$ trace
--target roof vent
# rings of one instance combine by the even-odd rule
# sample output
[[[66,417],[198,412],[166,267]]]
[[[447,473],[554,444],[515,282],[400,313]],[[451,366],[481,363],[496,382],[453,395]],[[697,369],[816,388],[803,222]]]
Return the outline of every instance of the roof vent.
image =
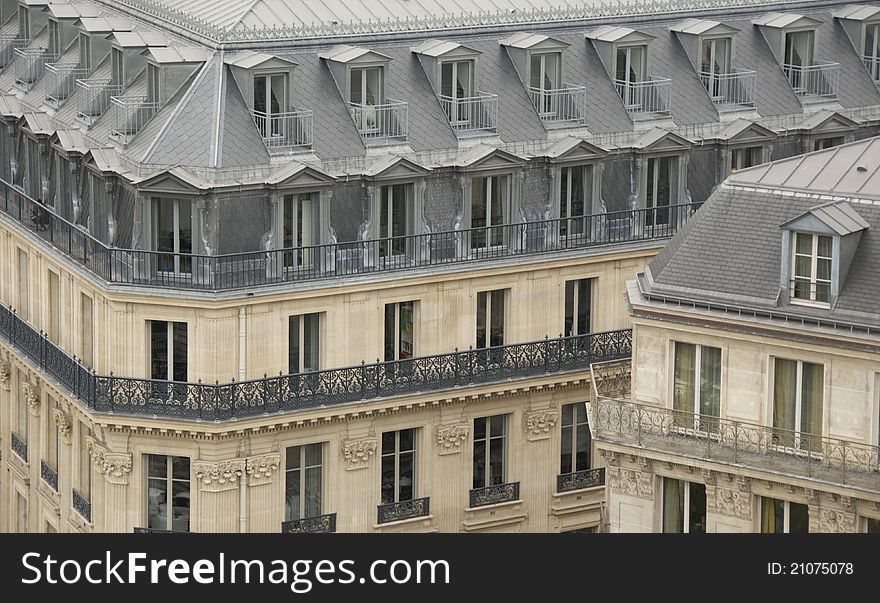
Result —
[[[861,165],[860,165],[856,167],[856,170],[863,173],[868,171],[866,167]]]

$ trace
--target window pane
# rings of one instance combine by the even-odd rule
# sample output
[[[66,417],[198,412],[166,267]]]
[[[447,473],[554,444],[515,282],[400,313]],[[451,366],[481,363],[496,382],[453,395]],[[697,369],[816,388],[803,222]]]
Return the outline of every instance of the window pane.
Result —
[[[322,456],[323,446],[319,443],[306,446],[305,451],[305,465],[312,467],[322,465]]]
[[[773,423],[774,427],[793,432],[795,428],[795,408],[797,365],[796,361],[776,358],[774,362],[774,400]],[[793,439],[790,433],[784,432],[775,432],[774,437],[775,443],[789,446],[793,445]]]
[[[821,435],[822,431],[823,406],[824,370],[823,365],[808,363],[803,363],[802,370],[802,396],[800,432]]]
[[[691,344],[675,342],[673,409],[686,413],[693,413],[695,409],[695,378],[696,346]],[[676,416],[676,424],[680,420],[687,421],[690,417],[684,416]]]
[[[684,516],[684,503],[682,482],[675,479],[663,478],[663,533],[681,533],[685,530],[683,528]]]
[[[441,79],[440,92],[441,96],[452,97],[453,95],[453,67],[454,63],[450,62],[445,62],[441,64]]]
[[[287,448],[286,459],[286,469],[289,470],[296,469],[300,468],[301,458],[301,448],[298,446]]]
[[[573,457],[573,440],[573,428],[571,425],[567,426],[563,425],[561,432],[561,468],[560,472],[563,474],[574,472]]]
[[[775,499],[764,497],[761,500],[761,533],[784,533],[784,502]]]
[[[564,304],[565,308],[564,329],[564,333],[566,337],[574,335],[575,317],[574,302],[575,304],[575,289],[576,281],[567,281],[565,284],[565,299]]]
[[[716,417],[720,416],[721,370],[721,352],[719,348],[700,346],[701,360],[700,399],[699,413]]]
[[[400,359],[405,359],[412,358],[414,354],[414,302],[402,302],[399,306],[399,355]]]
[[[319,466],[310,468],[306,470],[305,488],[305,507],[304,511],[306,517],[313,517],[322,514],[322,468]]]
[[[574,421],[574,410],[575,404],[570,404],[562,406],[562,415],[561,424],[563,427],[572,425]]]
[[[188,352],[187,327],[186,323],[175,322],[173,325],[173,374],[172,379],[175,381],[186,382],[188,378],[188,363],[187,356]]]
[[[289,371],[292,375],[301,372],[300,341],[300,326],[301,316],[289,316],[289,349],[288,353]]]
[[[498,485],[504,483],[504,438],[492,438],[489,445],[490,479],[489,485]]]
[[[363,104],[363,73],[361,69],[351,69],[350,96],[350,102],[357,104]]]
[[[166,530],[168,529],[167,482],[164,476],[161,478],[148,480],[148,528]],[[152,464],[152,456],[149,464]],[[165,461],[164,457],[158,457]]]
[[[190,462],[188,457],[172,457],[172,477],[176,480],[190,480]]]
[[[389,454],[382,457],[381,472],[381,488],[382,504],[387,504],[395,502],[395,484],[396,458],[394,454]],[[392,431],[391,435],[394,435]]]
[[[575,471],[584,471],[591,468],[591,434],[589,429],[589,425],[585,422],[580,422],[576,428],[576,437],[577,441]],[[581,403],[577,406],[583,406]]]
[[[473,468],[473,488],[480,488],[486,486],[486,440],[474,440]]]
[[[396,318],[395,314],[396,304],[386,304],[384,311],[384,357],[386,361],[396,360],[396,338],[397,334],[396,323]]]
[[[689,508],[688,529],[689,533],[706,533],[706,494],[705,485],[697,483],[689,483]]]
[[[812,255],[812,235],[801,233],[796,233],[796,254]]]
[[[304,329],[303,340],[303,349],[304,371],[318,371],[320,354],[319,343],[319,329],[320,315],[316,314],[308,314],[303,317],[303,325]]]
[[[172,524],[171,529],[175,531],[189,531],[190,503],[190,491],[188,482],[182,482],[174,481],[172,484],[173,497],[172,504]]]
[[[491,310],[491,337],[490,346],[500,346],[504,345],[504,329],[505,307],[505,290],[496,290],[491,292],[491,301],[492,305]]]
[[[160,478],[165,479],[167,468],[167,460],[165,456],[148,455],[148,477],[153,478]]]
[[[404,429],[399,432],[399,451],[413,451],[415,448],[415,429]]]
[[[476,337],[476,348],[485,348],[487,345],[487,336],[486,338],[487,327],[488,292],[479,292],[477,298],[477,314]]]
[[[301,471],[298,469],[287,471],[286,475],[285,490],[285,505],[286,519],[288,521],[301,519]],[[295,456],[299,458],[299,446],[294,449],[289,449],[289,451],[295,450]],[[293,455],[288,453],[288,463]]]
[[[168,323],[161,321],[150,321],[151,347],[151,370],[150,375],[151,379],[162,380],[167,380],[169,376],[168,373]]]
[[[415,458],[414,452],[400,453],[399,464],[399,486],[398,501],[411,500],[414,498]]]
[[[577,331],[577,335],[582,335],[590,332],[591,326],[590,322],[591,294],[591,279],[581,279],[578,283]]]
[[[490,437],[497,437],[505,435],[506,429],[505,431],[506,415],[497,415],[490,417]]]
[[[485,439],[486,435],[487,418],[485,417],[478,418],[474,420],[474,435],[475,439]]]
[[[809,533],[809,515],[808,508],[806,505],[795,503],[789,503],[789,533]]]

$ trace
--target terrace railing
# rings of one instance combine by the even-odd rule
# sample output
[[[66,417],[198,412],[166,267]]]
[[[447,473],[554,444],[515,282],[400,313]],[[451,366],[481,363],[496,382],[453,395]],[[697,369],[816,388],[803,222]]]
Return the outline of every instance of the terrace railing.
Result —
[[[583,122],[586,108],[586,86],[566,85],[558,89],[547,89],[531,87],[528,88],[529,95],[536,110],[544,123],[548,124],[569,122],[578,123]]]
[[[453,130],[457,133],[465,133],[478,131],[495,132],[497,128],[498,94],[480,93],[474,97],[456,98],[440,95],[439,100]]]
[[[76,86],[81,90],[78,96],[77,117],[88,125],[93,124],[110,106],[112,97],[122,93],[122,85],[112,84],[110,78],[89,78],[76,80]]]
[[[756,75],[755,71],[741,70],[734,70],[733,72],[720,74],[703,72],[700,75],[702,82],[713,102],[720,110],[733,110],[739,108],[749,108],[754,107],[754,98]]]
[[[646,80],[636,82],[620,80],[615,80],[615,86],[619,95],[622,100],[627,111],[634,117],[649,117],[656,116],[661,117],[668,116],[670,111],[672,84],[671,80],[667,78],[652,77]]]
[[[349,103],[350,114],[362,138],[367,142],[383,143],[390,142],[406,142],[407,138],[408,118],[408,106],[406,102],[389,99],[386,104],[371,104]]]
[[[51,58],[48,54],[48,49],[44,47],[25,47],[14,49],[17,60],[15,63],[15,85],[27,91],[43,75],[44,71],[45,61]]]
[[[72,62],[66,62],[46,63],[45,67],[48,77],[45,99],[47,103],[56,107],[60,106],[64,101],[72,95],[76,87],[76,81],[88,75],[88,69],[80,67],[80,63],[77,60]]]
[[[111,102],[113,114],[113,125],[110,135],[124,144],[129,142],[157,112],[160,104],[155,101],[149,101],[145,95],[130,95],[126,96],[111,96]]]
[[[840,67],[838,63],[820,61],[813,65],[804,66],[787,64],[783,65],[783,69],[793,90],[803,101],[814,101],[833,100],[837,98],[838,94]]]
[[[310,110],[291,108],[291,110],[281,113],[267,113],[253,110],[253,116],[255,123],[260,131],[265,145],[270,151],[277,150],[310,149],[312,145],[313,114]]]

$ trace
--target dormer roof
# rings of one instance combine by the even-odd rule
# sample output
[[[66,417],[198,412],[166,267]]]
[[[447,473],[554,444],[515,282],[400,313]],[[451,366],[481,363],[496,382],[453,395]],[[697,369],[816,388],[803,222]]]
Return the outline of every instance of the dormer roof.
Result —
[[[347,45],[338,45],[319,55],[323,59],[340,63],[347,64],[387,62],[392,58],[386,55],[369,49]]]
[[[460,43],[434,39],[427,40],[412,48],[412,52],[425,56],[433,58],[442,58],[460,56],[469,56],[481,54],[480,52],[470,47]]]
[[[499,41],[501,45],[517,49],[538,51],[543,50],[562,50],[570,45],[566,42],[546,35],[526,32],[517,32]]]
[[[298,66],[296,62],[276,55],[260,52],[246,50],[229,55],[225,59],[226,64],[245,69],[263,68],[268,67],[288,68]]]
[[[734,35],[740,30],[731,26],[717,21],[705,19],[688,18],[670,27],[670,31],[680,33],[701,36],[728,35]]]
[[[618,44],[646,43],[656,36],[627,27],[607,25],[604,25],[586,34],[586,38],[596,41]]]
[[[792,13],[770,12],[753,21],[755,25],[766,27],[783,29],[784,28],[814,27],[820,25],[822,21],[800,14]]]
[[[815,206],[799,216],[780,226],[784,229],[795,230],[815,230],[815,221],[825,226],[831,232],[840,236],[844,236],[865,230],[869,228],[869,224],[848,201],[837,201]]]

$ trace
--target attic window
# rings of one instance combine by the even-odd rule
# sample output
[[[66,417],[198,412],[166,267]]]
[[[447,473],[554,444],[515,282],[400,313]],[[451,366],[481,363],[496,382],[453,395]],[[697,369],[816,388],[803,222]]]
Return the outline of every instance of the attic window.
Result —
[[[830,303],[832,266],[832,237],[813,233],[795,232],[793,237],[792,264],[792,276],[790,294],[792,302],[798,301],[826,304]]]
[[[880,23],[870,23],[865,26],[865,30],[863,50],[863,57],[865,64],[869,71],[873,80],[880,83]]]

